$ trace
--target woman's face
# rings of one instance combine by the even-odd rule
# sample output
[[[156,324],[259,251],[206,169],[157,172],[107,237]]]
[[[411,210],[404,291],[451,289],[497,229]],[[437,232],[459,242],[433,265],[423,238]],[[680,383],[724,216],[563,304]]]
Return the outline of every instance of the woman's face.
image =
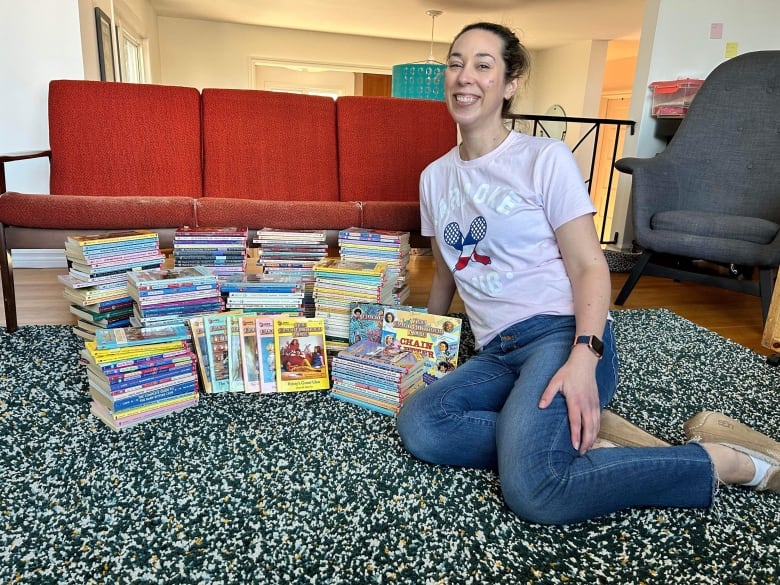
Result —
[[[503,41],[494,33],[480,29],[473,29],[464,33],[453,43],[447,65],[445,77],[445,99],[453,119],[463,128],[478,128],[479,123],[500,121],[504,99],[511,98],[517,89],[518,79],[505,83],[505,65],[503,59]]]

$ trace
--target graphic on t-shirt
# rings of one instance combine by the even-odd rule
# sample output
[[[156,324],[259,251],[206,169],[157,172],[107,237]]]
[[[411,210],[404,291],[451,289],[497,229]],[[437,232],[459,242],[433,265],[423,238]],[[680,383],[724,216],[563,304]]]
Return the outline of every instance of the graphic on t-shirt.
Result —
[[[450,222],[445,228],[444,233],[444,241],[449,245],[460,252],[460,256],[455,266],[454,271],[459,271],[466,267],[470,260],[486,265],[491,263],[491,257],[477,253],[476,248],[477,244],[485,237],[487,230],[487,220],[482,216],[478,216],[472,220],[469,231],[464,239],[458,222]]]

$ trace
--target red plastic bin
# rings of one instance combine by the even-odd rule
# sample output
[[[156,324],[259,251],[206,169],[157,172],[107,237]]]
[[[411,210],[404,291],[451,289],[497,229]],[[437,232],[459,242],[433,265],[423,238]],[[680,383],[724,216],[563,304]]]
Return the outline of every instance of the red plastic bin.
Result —
[[[680,118],[685,116],[696,94],[703,83],[703,80],[686,78],[669,81],[659,81],[651,83],[649,87],[653,93],[653,99],[651,115],[660,118]]]

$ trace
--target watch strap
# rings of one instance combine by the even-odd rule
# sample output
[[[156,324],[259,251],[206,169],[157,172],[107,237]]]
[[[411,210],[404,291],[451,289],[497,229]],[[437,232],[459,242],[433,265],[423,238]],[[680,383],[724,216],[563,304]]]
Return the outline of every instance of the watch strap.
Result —
[[[600,360],[603,356],[603,344],[599,338],[593,335],[581,335],[576,337],[573,346],[580,344],[588,345],[587,346]]]

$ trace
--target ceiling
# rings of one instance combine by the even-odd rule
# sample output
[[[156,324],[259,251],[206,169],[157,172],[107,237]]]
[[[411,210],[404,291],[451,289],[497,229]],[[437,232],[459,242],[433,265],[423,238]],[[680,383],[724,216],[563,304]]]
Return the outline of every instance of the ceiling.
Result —
[[[638,40],[641,29],[645,0],[304,0],[148,0],[160,16],[218,21],[242,24],[430,42],[432,18],[425,13],[429,10],[442,10],[442,14],[435,19],[434,38],[435,42],[448,43],[465,24],[482,20],[500,22],[515,30],[528,48],[537,50],[589,40]]]

